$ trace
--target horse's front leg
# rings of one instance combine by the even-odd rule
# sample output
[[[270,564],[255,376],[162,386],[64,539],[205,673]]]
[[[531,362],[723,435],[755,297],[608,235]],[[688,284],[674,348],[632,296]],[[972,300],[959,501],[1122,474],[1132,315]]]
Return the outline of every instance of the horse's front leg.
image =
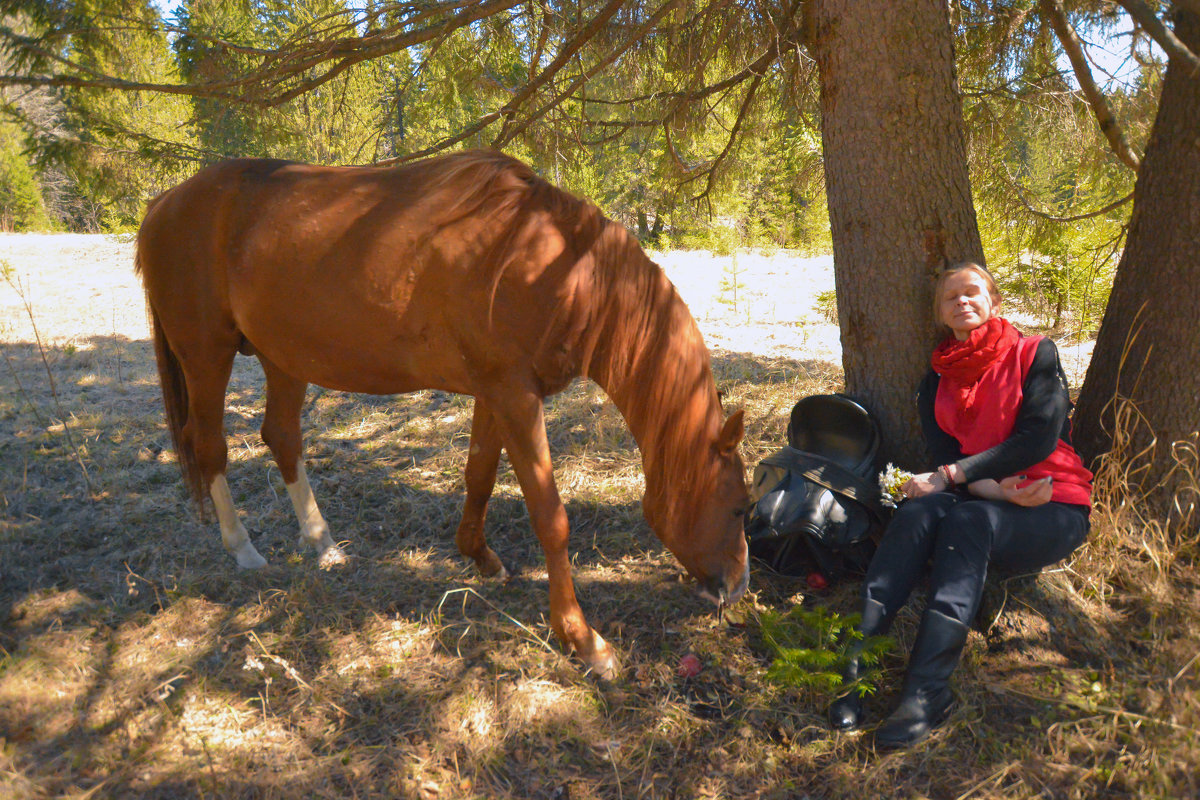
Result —
[[[615,678],[617,667],[615,655],[605,640],[589,625],[575,596],[567,547],[569,528],[567,515],[556,488],[544,422],[542,400],[535,393],[526,393],[516,397],[493,398],[491,405],[495,422],[522,490],[534,530],[544,550],[550,590],[550,624],[561,643],[579,657],[594,673],[605,679]]]
[[[485,401],[476,398],[475,402],[467,463],[465,471],[466,495],[461,520],[456,533],[456,542],[461,554],[473,560],[482,575],[486,578],[508,579],[508,572],[494,551],[487,545],[484,530],[487,506],[494,487],[502,444],[499,431],[492,413]]]

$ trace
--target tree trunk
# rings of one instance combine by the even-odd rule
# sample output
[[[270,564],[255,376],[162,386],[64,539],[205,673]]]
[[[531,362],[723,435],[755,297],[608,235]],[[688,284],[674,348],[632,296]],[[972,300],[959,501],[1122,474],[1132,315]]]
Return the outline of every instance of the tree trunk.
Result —
[[[1158,112],[1137,179],[1129,233],[1076,410],[1076,445],[1087,462],[1111,450],[1118,401],[1130,401],[1143,422],[1123,432],[1121,453],[1134,453],[1157,440],[1146,471],[1137,476],[1142,487],[1150,491],[1150,513],[1163,521],[1179,522],[1176,500],[1186,509],[1196,503],[1195,482],[1173,468],[1172,443],[1191,440],[1193,456],[1200,419],[1200,331],[1195,310],[1200,289],[1200,76],[1190,75],[1190,65],[1172,57],[1167,66]],[[1174,29],[1177,37],[1194,53],[1200,53],[1200,15],[1176,4]]]
[[[943,264],[966,260],[982,261],[982,249],[971,194],[966,155],[966,142],[947,4],[938,0],[864,4],[845,0],[811,0],[807,22],[808,44],[820,70],[823,147],[835,266],[835,279],[847,390],[877,416],[883,433],[882,458],[912,469],[929,466],[913,400],[915,388],[929,365],[929,356],[941,333],[932,318],[931,279]]]

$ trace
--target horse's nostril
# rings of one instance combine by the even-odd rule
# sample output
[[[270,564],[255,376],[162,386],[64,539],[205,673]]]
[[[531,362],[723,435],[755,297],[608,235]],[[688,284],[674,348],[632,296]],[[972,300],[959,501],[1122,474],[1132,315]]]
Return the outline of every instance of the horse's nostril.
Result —
[[[725,594],[724,584],[720,577],[716,576],[709,577],[698,581],[698,584],[701,594],[708,599],[719,604],[723,603]]]
[[[747,560],[742,560],[737,566],[731,565],[709,566],[709,570],[702,567],[692,572],[695,584],[701,595],[719,606],[732,606],[740,600],[748,588],[749,578],[749,565]]]
[[[748,588],[749,580],[749,566],[747,562],[738,575],[726,575],[724,581],[720,597],[726,604],[731,606],[737,603],[743,596]]]
[[[731,604],[730,589],[723,578],[719,576],[714,576],[707,579],[701,583],[702,593],[708,598],[721,607]],[[732,602],[737,602],[735,597]]]

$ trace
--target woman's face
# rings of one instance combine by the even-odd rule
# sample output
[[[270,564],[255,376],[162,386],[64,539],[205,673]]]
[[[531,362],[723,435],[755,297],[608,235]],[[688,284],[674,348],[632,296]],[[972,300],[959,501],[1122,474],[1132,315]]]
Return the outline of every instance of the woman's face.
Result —
[[[949,327],[959,341],[966,340],[970,332],[982,325],[998,313],[1000,298],[992,294],[985,277],[973,269],[964,269],[948,277],[942,286],[939,307],[942,322]]]

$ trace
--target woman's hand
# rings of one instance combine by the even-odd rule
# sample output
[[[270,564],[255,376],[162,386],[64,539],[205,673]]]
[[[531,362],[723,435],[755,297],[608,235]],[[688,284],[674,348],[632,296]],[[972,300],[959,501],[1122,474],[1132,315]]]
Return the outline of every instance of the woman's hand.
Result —
[[[916,474],[902,486],[902,491],[907,498],[914,498],[936,493],[948,488],[945,479],[939,472],[934,472]]]
[[[982,480],[971,483],[968,488],[973,495],[986,499],[1007,501],[1019,506],[1030,507],[1037,506],[1050,501],[1053,487],[1052,478],[1048,477],[1030,482],[1023,476],[1011,476],[998,482],[990,479]]]
[[[1051,500],[1052,492],[1052,478],[1048,476],[1044,478],[1027,483],[1027,479],[1023,476],[1011,476],[1001,480],[999,484],[1003,499],[1020,506],[1031,507],[1045,504]]]

